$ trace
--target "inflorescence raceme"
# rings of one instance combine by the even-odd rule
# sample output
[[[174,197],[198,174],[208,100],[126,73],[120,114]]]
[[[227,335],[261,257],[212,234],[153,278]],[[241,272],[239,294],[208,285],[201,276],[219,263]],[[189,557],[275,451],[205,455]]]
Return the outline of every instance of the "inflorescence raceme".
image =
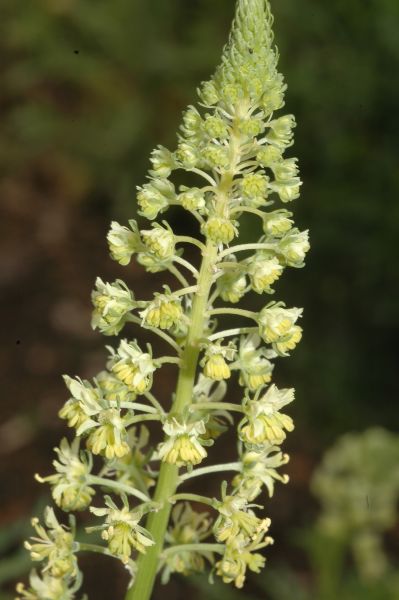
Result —
[[[94,308],[91,326],[108,337],[124,334],[118,342],[110,344],[106,368],[90,381],[65,376],[70,396],[60,413],[76,436],[70,444],[65,438],[56,450],[55,473],[37,480],[49,482],[55,504],[65,512],[90,510],[96,521],[87,531],[98,532],[93,544],[76,541],[74,520],[67,527],[60,525],[52,508],[47,508],[43,525],[34,520],[37,537],[25,545],[41,568],[32,572],[29,587],[17,586],[19,600],[65,600],[73,598],[82,581],[75,554],[79,551],[101,552],[119,559],[131,573],[129,600],[148,600],[157,571],[165,583],[173,573],[188,574],[205,570],[207,564],[224,582],[243,587],[247,570],[259,572],[266,560],[259,551],[273,542],[268,534],[270,519],[259,516],[259,505],[254,503],[262,494],[272,495],[276,481],[286,483],[289,477],[280,471],[289,460],[280,448],[294,422],[283,410],[294,398],[294,389],[279,389],[272,381],[275,358],[288,356],[300,341],[302,309],[287,307],[282,301],[268,300],[258,313],[241,307],[248,292],[272,296],[285,267],[302,268],[309,245],[307,231],[299,231],[285,205],[299,197],[301,183],[296,158],[283,156],[293,142],[294,116],[275,113],[284,107],[285,82],[277,70],[277,52],[273,45],[272,20],[268,0],[239,0],[231,36],[214,77],[200,86],[198,107],[190,106],[184,114],[175,153],[159,146],[152,154],[148,180],[137,192],[138,212],[148,223],[141,228],[133,219],[126,226],[113,221],[107,237],[112,258],[126,267],[134,257],[149,273],[168,271],[176,278],[175,290],[166,285],[149,300],[139,300],[123,281],[105,282],[98,278],[92,296]],[[178,367],[177,387],[170,406],[161,403],[151,392],[154,378],[166,363]],[[178,206],[199,221],[199,238],[176,235],[162,216],[171,206]],[[236,421],[238,452],[233,463],[212,464],[211,447]],[[170,350],[170,355],[157,356],[150,346],[141,347],[129,331],[136,326],[161,337]],[[220,496],[214,499],[194,492],[202,476],[217,472],[222,479]],[[247,212],[259,221],[259,235],[253,243],[239,243],[240,219]],[[225,402],[228,380],[236,376],[242,389],[242,403]],[[176,169],[197,177],[197,187],[175,186],[170,177]],[[148,421],[163,429],[163,441],[151,448]],[[198,269],[183,256],[186,245],[193,245],[201,256]],[[237,318],[237,327],[222,331],[216,321],[225,314]],[[190,479],[190,493],[183,490]]]

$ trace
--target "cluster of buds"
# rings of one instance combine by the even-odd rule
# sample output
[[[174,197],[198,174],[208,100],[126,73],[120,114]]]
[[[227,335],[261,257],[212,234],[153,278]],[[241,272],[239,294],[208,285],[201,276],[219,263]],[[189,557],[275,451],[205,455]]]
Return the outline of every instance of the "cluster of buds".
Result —
[[[63,511],[89,510],[101,522],[88,527],[88,532],[99,531],[106,545],[85,543],[83,548],[114,556],[127,566],[134,580],[127,600],[148,600],[156,572],[161,568],[165,582],[173,572],[187,574],[203,571],[208,564],[226,582],[242,588],[247,570],[259,572],[266,560],[260,551],[273,542],[268,534],[271,519],[257,514],[260,507],[252,502],[266,491],[271,497],[276,481],[286,483],[289,477],[278,470],[289,461],[280,448],[294,421],[280,410],[294,399],[294,389],[279,389],[272,381],[275,358],[288,356],[303,336],[298,322],[303,309],[286,307],[282,301],[265,302],[264,308],[255,312],[241,307],[242,299],[252,291],[261,296],[275,294],[286,267],[301,268],[309,248],[308,233],[294,228],[293,214],[281,206],[298,198],[301,186],[296,158],[283,156],[293,140],[294,116],[274,114],[284,106],[285,83],[277,70],[277,52],[273,46],[272,21],[268,0],[238,0],[236,17],[223,60],[212,79],[202,84],[199,91],[201,109],[191,107],[185,112],[175,153],[160,146],[153,151],[148,181],[138,189],[137,200],[140,216],[152,222],[141,228],[134,219],[126,226],[113,221],[107,237],[111,258],[125,267],[134,257],[150,273],[166,271],[177,280],[176,286],[165,286],[148,299],[139,299],[120,278],[111,284],[98,279],[93,294],[92,326],[106,336],[125,335],[109,348],[107,368],[90,381],[65,376],[65,383],[71,395],[59,413],[77,437],[71,444],[63,439],[54,464],[56,473],[38,480],[50,483],[55,502]],[[30,591],[20,588],[20,598],[71,599],[80,579],[74,554],[79,547],[67,529],[59,526],[50,512],[50,533],[36,527],[42,541],[29,545],[33,560],[46,559],[47,565],[40,576],[33,572]],[[187,480],[211,473],[233,472],[230,482],[223,481],[220,500],[179,490]],[[237,455],[234,463],[214,464],[208,450],[234,422],[237,414]],[[154,397],[152,386],[155,373],[167,363],[178,368],[176,388],[171,404]],[[198,237],[176,235],[167,221],[155,221],[171,207],[193,216],[198,223]],[[129,327],[137,326],[170,347],[172,354],[155,358],[150,345],[144,350],[130,336]],[[259,220],[259,233],[251,243],[239,244],[240,218],[247,213]],[[242,389],[241,402],[226,402],[225,397],[230,379],[235,377]],[[175,186],[172,175],[177,169],[197,180],[195,186]],[[225,330],[218,319],[239,318],[250,321]],[[199,268],[183,255],[189,245],[198,252]],[[97,488],[104,492],[102,507],[90,506]],[[158,444],[150,443],[153,425],[164,437]],[[194,512],[190,502],[205,503],[208,512]]]

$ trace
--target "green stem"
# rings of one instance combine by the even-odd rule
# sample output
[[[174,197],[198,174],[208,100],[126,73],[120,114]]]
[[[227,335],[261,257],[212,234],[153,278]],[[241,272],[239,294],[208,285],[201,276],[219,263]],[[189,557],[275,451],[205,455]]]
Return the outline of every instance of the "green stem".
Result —
[[[223,251],[219,254],[219,261],[224,258],[224,257],[237,252],[253,250],[271,250],[275,249],[275,245],[271,244],[263,243],[254,243],[252,244],[245,244],[233,246]]]
[[[204,504],[214,508],[214,500],[205,496],[200,495],[191,493],[178,493],[169,498],[170,502],[174,503],[178,501],[184,501],[196,502]]]
[[[253,214],[259,217],[263,220],[265,219],[266,215],[266,213],[254,208],[242,206],[237,206],[230,211],[232,215],[236,213],[244,213],[242,212]]]
[[[189,282],[187,280],[173,264],[170,264],[168,267],[169,272],[172,273],[183,287],[187,287],[189,286]]]
[[[225,550],[225,544],[207,543],[193,543],[191,544],[183,544],[170,547],[166,548],[162,553],[161,558],[165,559],[168,556],[181,552],[201,552],[199,553],[208,552],[214,552],[218,553],[223,554]]]
[[[178,256],[176,256],[172,259],[175,260],[173,261],[183,266],[193,274],[195,278],[198,278],[199,274],[196,268],[192,266],[189,262],[182,258]]]
[[[175,364],[180,365],[182,360],[178,357],[164,356],[156,359],[153,361],[157,364],[155,365],[171,364]]]
[[[80,543],[79,541],[79,551],[86,552],[86,551],[91,552],[99,553],[102,554],[116,558],[114,555],[112,555],[108,548],[96,544],[84,543]]]
[[[165,412],[162,406],[152,393],[148,391],[149,392],[145,392],[144,395],[151,403],[157,410],[160,414],[165,414]]]
[[[195,469],[184,474],[179,477],[179,482],[182,483],[187,480],[196,477],[210,474],[219,472],[234,471],[240,472],[242,469],[241,463],[237,462],[230,463],[220,464]]]
[[[255,320],[257,320],[258,314],[252,311],[242,309],[226,307],[227,308],[219,308],[208,311],[209,316],[222,315],[236,315]]]
[[[206,246],[200,241],[190,236],[175,236],[175,239],[176,243],[189,243],[196,246],[197,247],[203,252],[205,250]]]
[[[96,485],[100,485],[108,488],[134,496],[139,499],[145,502],[149,502],[149,496],[138,490],[130,486],[117,481],[92,475],[89,478],[89,483]]]
[[[254,333],[258,331],[258,327],[242,327],[238,328],[235,328],[215,333],[208,337],[208,342],[212,342],[218,339],[235,336],[238,335]]]
[[[173,293],[174,296],[178,297],[186,295],[195,293],[197,290],[197,286],[195,285],[193,286],[189,286],[181,289]]]
[[[202,170],[197,168],[192,168],[187,170],[195,173],[199,175],[205,179],[210,183],[212,187],[214,187],[218,184],[217,183],[209,174]]]
[[[175,398],[170,413],[179,417],[192,402],[193,391],[201,343],[204,333],[204,326],[207,319],[206,314],[215,265],[218,260],[217,246],[208,239],[206,247],[202,254],[202,261],[199,273],[188,263],[179,257],[174,261],[188,268],[193,272],[197,280],[198,289],[194,297],[190,324],[182,357],[182,365],[180,369]],[[160,470],[158,481],[153,500],[161,504],[161,510],[149,514],[146,527],[153,537],[155,544],[148,549],[146,554],[140,556],[137,562],[137,575],[134,585],[127,593],[125,600],[149,600],[154,584],[160,555],[163,548],[165,535],[172,505],[169,500],[174,493],[178,485],[178,468],[174,465],[163,463]],[[213,185],[217,186],[221,203],[228,201],[228,197],[233,185],[235,169],[240,159],[240,134],[234,131],[230,143],[230,154],[231,170],[226,172],[218,181],[207,174],[194,168],[193,171],[204,176]]]
[[[155,414],[158,413],[158,409],[154,407],[139,403],[133,402],[123,402],[119,403],[115,402],[115,406],[122,408],[127,409],[142,411],[142,412]],[[112,402],[110,406],[113,406]]]
[[[223,410],[244,413],[242,406],[234,403],[220,402],[202,402],[193,404],[190,408],[190,412],[194,412],[198,410]]]
[[[125,422],[125,427],[128,427],[137,423],[141,423],[147,421],[158,421],[162,420],[163,416],[162,415],[150,414],[146,414],[142,415],[137,415],[132,417]]]
[[[217,248],[213,243],[208,242],[204,254],[198,280],[198,289],[194,297],[191,320],[186,342],[183,353],[175,397],[170,414],[181,415],[185,407],[189,406],[192,401],[192,394],[194,386],[201,341],[204,331],[204,324],[209,294],[212,282],[213,267],[217,257]],[[150,513],[145,526],[153,537],[155,544],[139,557],[137,563],[138,570],[134,586],[127,592],[126,600],[149,600],[151,595],[157,570],[159,558],[163,548],[164,540],[172,505],[169,500],[174,494],[178,484],[178,468],[174,465],[163,463],[160,469],[158,481],[153,500],[161,504],[161,509],[157,512]]]
[[[134,323],[139,325],[145,329],[157,335],[167,342],[170,345],[174,348],[178,355],[182,354],[181,353],[181,349],[177,343],[164,331],[160,329],[153,327],[147,326],[143,323],[142,319],[134,315],[130,315],[126,318],[128,322]]]
[[[218,264],[218,269],[223,270],[231,269],[235,270],[239,269],[240,270],[244,270],[246,265],[245,265],[244,261],[239,262],[229,261],[231,262],[225,261],[222,262]]]

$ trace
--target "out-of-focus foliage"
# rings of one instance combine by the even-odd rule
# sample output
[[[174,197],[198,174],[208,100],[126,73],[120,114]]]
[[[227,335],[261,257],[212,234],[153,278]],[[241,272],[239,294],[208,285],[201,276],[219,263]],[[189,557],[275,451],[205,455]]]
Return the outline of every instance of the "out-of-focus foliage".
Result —
[[[148,156],[155,139],[161,142],[174,134],[180,111],[193,91],[193,84],[214,68],[214,60],[231,15],[226,1],[212,14],[210,1],[196,2],[153,0],[116,0],[112,3],[101,0],[94,5],[88,0],[42,0],[27,3],[22,0],[16,0],[2,7],[2,19],[5,26],[0,45],[3,62],[3,128],[0,144],[0,158],[3,169],[22,169],[28,161],[53,160],[59,162],[75,181],[80,193],[96,193],[107,201],[120,203],[131,214],[131,203],[137,178],[147,167]]]
[[[323,509],[319,524],[320,529],[333,538],[340,539],[358,537],[365,542],[371,534],[379,538],[383,532],[394,525],[397,517],[397,503],[399,495],[399,437],[382,429],[370,429],[364,434],[346,434],[332,449],[328,451],[313,478],[313,491],[319,499]],[[364,572],[365,577],[380,574],[374,571],[379,565],[377,548],[372,544],[371,560],[366,560],[366,555],[359,554],[358,559],[359,569]]]
[[[362,433],[344,435],[327,452],[312,478],[312,490],[321,503],[321,513],[313,529],[307,537],[307,543],[318,580],[320,597],[338,597],[344,573],[348,571],[346,558],[351,557],[355,567],[349,577],[350,589],[355,585],[355,578],[360,589],[373,591],[372,598],[396,598],[399,594],[399,576],[393,550],[388,552],[386,535],[393,530],[398,521],[399,479],[399,436],[380,428],[372,428]],[[386,596],[381,596],[381,590],[386,590]]]

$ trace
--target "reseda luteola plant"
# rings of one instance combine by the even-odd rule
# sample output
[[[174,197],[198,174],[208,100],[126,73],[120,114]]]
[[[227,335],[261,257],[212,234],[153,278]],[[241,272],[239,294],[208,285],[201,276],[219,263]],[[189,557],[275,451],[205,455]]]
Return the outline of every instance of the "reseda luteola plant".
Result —
[[[55,474],[38,480],[50,482],[55,503],[66,512],[89,509],[97,521],[87,531],[100,533],[104,544],[77,541],[73,518],[68,527],[60,524],[52,508],[46,510],[43,526],[35,519],[36,538],[26,544],[33,560],[45,565],[32,572],[29,589],[18,585],[19,599],[72,599],[82,581],[75,554],[80,551],[99,552],[120,559],[132,575],[128,600],[148,600],[158,571],[165,583],[172,573],[187,574],[204,571],[207,564],[224,582],[243,587],[247,569],[258,573],[266,560],[259,551],[273,542],[268,535],[270,520],[254,511],[256,499],[265,491],[272,496],[275,482],[289,479],[278,471],[289,459],[279,448],[294,422],[281,410],[294,399],[294,389],[280,389],[272,382],[273,359],[288,356],[301,339],[300,308],[287,308],[282,301],[269,301],[259,313],[236,307],[248,292],[271,295],[285,267],[302,267],[309,247],[308,234],[295,229],[291,213],[282,207],[299,196],[300,184],[296,158],[283,158],[284,151],[292,144],[295,121],[293,115],[274,116],[284,105],[285,84],[277,69],[277,53],[273,46],[272,19],[268,0],[239,0],[231,36],[214,77],[199,88],[199,108],[190,106],[185,113],[175,153],[159,146],[152,154],[148,182],[138,189],[137,200],[141,216],[154,223],[142,227],[130,220],[129,227],[113,222],[108,237],[111,257],[124,266],[134,257],[148,272],[170,271],[176,278],[177,290],[165,286],[149,300],[139,300],[122,280],[107,284],[98,278],[92,296],[94,309],[92,325],[107,336],[115,336],[132,323],[160,337],[171,347],[171,355],[155,357],[149,344],[145,349],[126,334],[116,345],[108,346],[109,356],[106,368],[91,381],[64,377],[71,396],[59,413],[77,436],[71,444],[64,439],[56,450]],[[238,414],[238,456],[229,464],[204,464],[215,441],[233,422]],[[160,216],[171,206],[180,206],[199,221],[199,239],[177,235]],[[178,370],[176,391],[168,408],[151,393],[153,377],[167,363],[175,364]],[[240,218],[245,212],[259,217],[259,234],[255,243],[238,244]],[[221,473],[221,493],[216,499],[201,495],[201,475]],[[224,401],[228,381],[235,372],[243,389],[241,404]],[[170,178],[175,169],[198,176],[198,187],[175,187]],[[164,440],[151,450],[148,423],[156,421],[163,430]],[[182,257],[185,245],[193,244],[201,256],[199,269]],[[232,314],[240,318],[235,329],[221,330],[215,317]],[[92,457],[102,457],[101,467]]]

